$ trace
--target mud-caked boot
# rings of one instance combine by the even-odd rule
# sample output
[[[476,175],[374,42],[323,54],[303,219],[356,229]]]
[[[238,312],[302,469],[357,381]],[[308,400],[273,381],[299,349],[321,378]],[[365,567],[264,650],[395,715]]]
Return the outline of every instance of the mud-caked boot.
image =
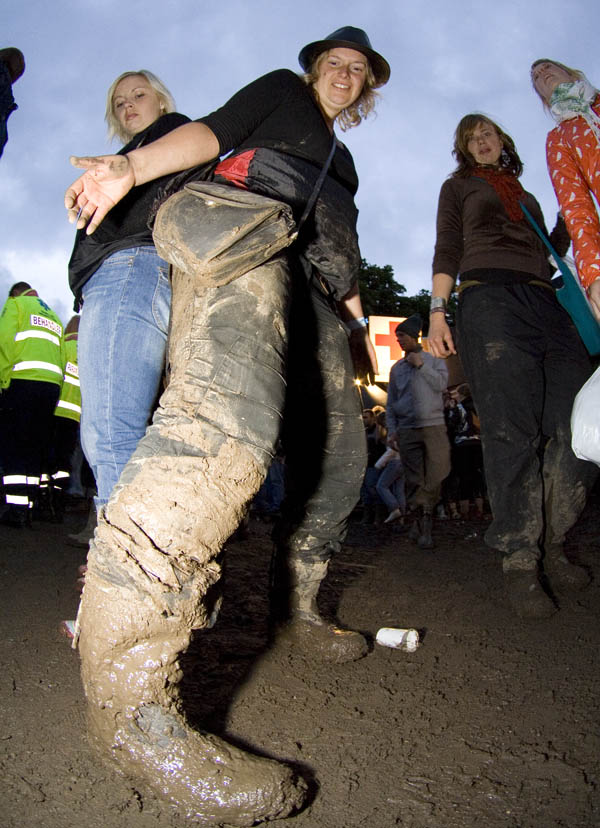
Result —
[[[512,608],[519,617],[525,619],[545,619],[551,617],[558,609],[541,584],[538,575],[537,567],[533,569],[504,569],[504,578],[507,596]]]
[[[590,584],[591,578],[584,567],[572,563],[565,555],[562,544],[549,546],[546,549],[543,564],[545,574],[549,580],[552,589],[558,593],[574,592],[583,590]]]
[[[271,622],[280,640],[290,641],[309,658],[315,658],[333,663],[343,663],[358,660],[367,654],[369,648],[366,640],[360,632],[342,628],[322,617],[317,605],[317,596],[328,567],[328,561],[311,561],[287,560],[276,553],[273,560],[271,575]]]
[[[420,523],[420,532],[417,539],[417,545],[422,549],[430,549],[434,548],[434,542],[432,536],[433,519],[432,512],[427,510],[423,510],[422,517]]]
[[[82,663],[82,678],[87,699],[90,741],[106,757],[111,758],[126,775],[175,807],[182,819],[207,824],[250,826],[262,821],[285,817],[302,804],[307,786],[288,765],[246,753],[215,736],[192,730],[179,709],[178,685],[182,675],[177,658],[188,647],[191,627],[210,626],[210,618],[201,597],[208,592],[217,572],[214,567],[174,567],[165,562],[141,561],[127,555],[125,535],[122,547],[107,550],[103,541],[104,527],[101,519],[97,536],[91,545],[86,582],[76,630]]]

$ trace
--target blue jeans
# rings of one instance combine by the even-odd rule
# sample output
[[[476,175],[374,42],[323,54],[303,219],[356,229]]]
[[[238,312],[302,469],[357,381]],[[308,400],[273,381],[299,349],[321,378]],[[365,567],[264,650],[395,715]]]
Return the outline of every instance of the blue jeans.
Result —
[[[400,458],[390,460],[382,470],[377,482],[376,487],[377,493],[390,512],[396,509],[400,509],[403,513],[406,508],[406,501],[404,487],[404,467]]]
[[[382,502],[377,489],[377,484],[381,473],[380,469],[371,466],[366,469],[361,488],[360,495],[363,505],[375,506]]]
[[[152,246],[125,249],[113,254],[105,260],[83,289],[83,304],[78,341],[78,354],[82,399],[81,440],[84,451],[95,477],[98,491],[97,507],[104,505],[150,421],[160,387],[164,366],[171,300],[171,292],[167,263],[160,259]]]

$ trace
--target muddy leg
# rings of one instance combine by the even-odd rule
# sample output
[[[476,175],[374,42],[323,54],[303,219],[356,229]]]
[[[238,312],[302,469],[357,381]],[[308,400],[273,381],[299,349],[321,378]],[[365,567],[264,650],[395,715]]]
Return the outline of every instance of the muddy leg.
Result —
[[[277,545],[272,592],[276,617],[289,621],[289,630],[308,653],[338,661],[350,661],[365,655],[368,649],[364,637],[359,633],[342,629],[320,617],[316,599],[331,556],[340,549],[346,534],[348,518],[358,499],[366,462],[366,445],[358,395],[355,387],[346,331],[321,295],[313,287],[312,294],[305,284],[296,284],[290,323],[289,381],[283,434],[288,486],[282,521],[276,531]]]
[[[192,280],[179,271],[174,274],[174,301],[170,351],[171,377],[152,424],[124,470],[107,506],[101,511],[91,551],[79,619],[82,676],[89,707],[90,733],[93,741],[128,773],[175,806],[184,818],[243,826],[286,815],[301,804],[307,786],[285,765],[248,755],[215,737],[191,730],[179,710],[178,685],[181,677],[178,657],[188,646],[191,630],[210,626],[216,614],[215,588],[220,576],[219,553],[264,478],[279,427],[284,390],[282,367],[286,346],[287,269],[279,261],[256,270],[224,288],[195,290]]]

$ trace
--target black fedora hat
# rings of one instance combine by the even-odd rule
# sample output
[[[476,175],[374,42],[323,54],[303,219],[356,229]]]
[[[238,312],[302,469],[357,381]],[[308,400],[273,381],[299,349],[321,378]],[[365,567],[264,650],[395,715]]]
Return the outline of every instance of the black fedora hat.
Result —
[[[13,83],[22,75],[25,69],[25,62],[24,57],[21,51],[14,47],[8,47],[6,48],[0,49],[0,60],[6,64]]]
[[[365,30],[349,26],[345,26],[335,31],[322,40],[308,44],[300,52],[298,58],[300,64],[304,71],[308,71],[316,56],[327,49],[342,47],[354,49],[365,55],[368,59],[375,77],[376,85],[381,86],[387,82],[390,76],[390,66],[381,55],[374,51]]]

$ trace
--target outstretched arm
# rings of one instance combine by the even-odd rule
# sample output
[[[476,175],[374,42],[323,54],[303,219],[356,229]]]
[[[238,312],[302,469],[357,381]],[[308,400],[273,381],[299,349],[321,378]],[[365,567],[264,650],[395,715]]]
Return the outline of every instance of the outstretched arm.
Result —
[[[176,129],[159,139],[124,156],[72,157],[71,164],[87,171],[68,188],[65,194],[65,204],[71,222],[77,222],[78,230],[88,225],[87,234],[93,233],[108,211],[129,192],[131,188],[168,174],[178,172],[209,161],[219,154],[219,143],[211,129],[202,123],[192,122]]]

